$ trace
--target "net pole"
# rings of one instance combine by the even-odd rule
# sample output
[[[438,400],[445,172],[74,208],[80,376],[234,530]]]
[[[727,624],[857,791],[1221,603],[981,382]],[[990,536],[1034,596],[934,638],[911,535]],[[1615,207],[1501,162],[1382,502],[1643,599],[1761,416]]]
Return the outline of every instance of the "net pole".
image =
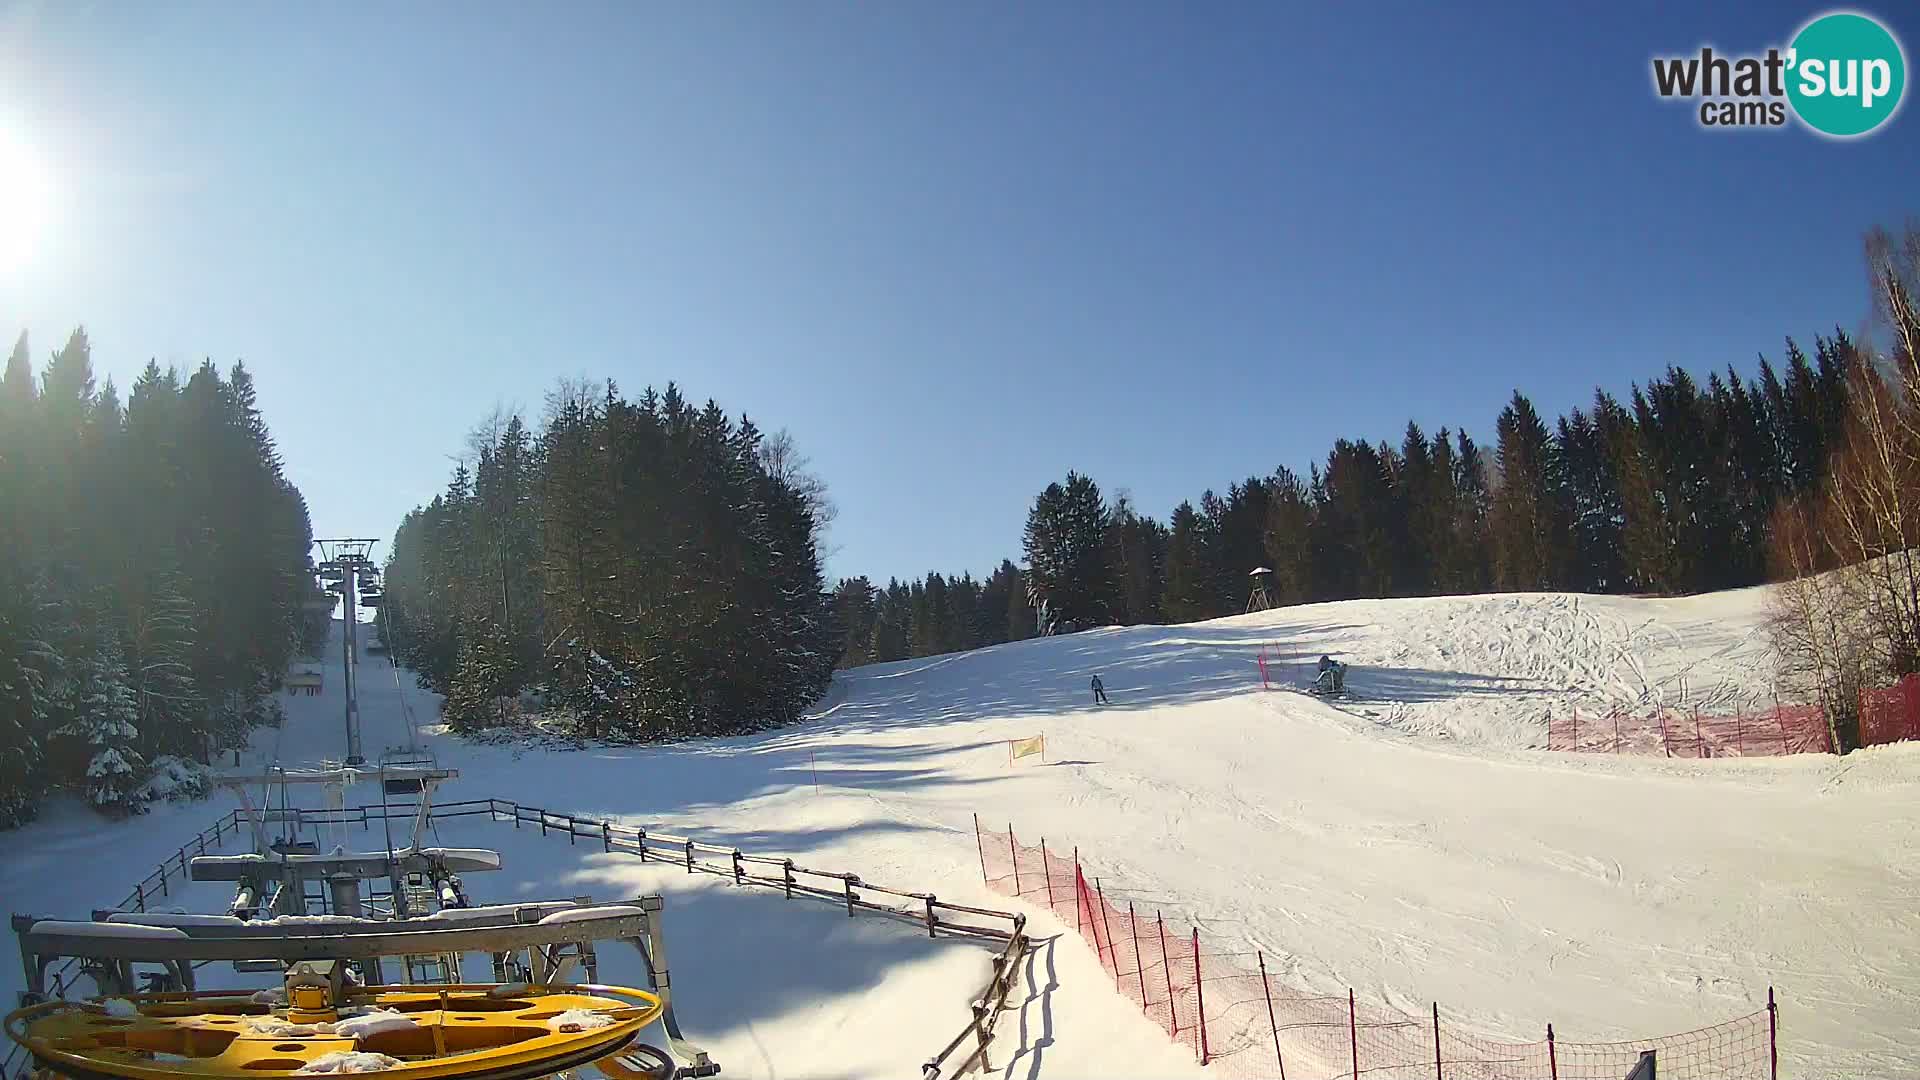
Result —
[[[1276,1057],[1276,1061],[1279,1069],[1280,1080],[1285,1080],[1284,1060],[1277,1032],[1277,1023],[1271,995],[1270,985],[1264,963],[1263,952],[1257,952],[1259,969]]]
[[[1440,1021],[1437,1000],[1432,1007],[1436,1076],[1436,1080],[1443,1080],[1440,1028]]]
[[[1350,987],[1349,994],[1349,1008],[1350,1046],[1352,1058],[1352,1080],[1358,1080],[1359,1074],[1357,1043],[1357,1021],[1354,991]]]
[[[984,855],[984,846],[977,813],[973,814],[976,837],[976,843],[979,853],[983,879],[983,885],[989,884],[989,880]]]
[[[1778,1080],[1779,1073],[1777,1043],[1778,1011],[1773,989],[1770,985],[1768,999],[1769,1033],[1770,1080]]]
[[[1014,896],[1018,898],[1021,894],[1018,865],[1017,848],[1014,835],[1013,826],[1009,822],[1009,840],[1010,856],[1012,860],[1015,891]]]
[[[1203,1066],[1209,1063],[1210,1055],[1207,1038],[1203,983],[1200,964],[1199,936],[1197,927],[1192,930],[1192,954],[1194,960],[1200,1054],[1200,1061]]]
[[[1547,1044],[1550,1067],[1550,1080],[1558,1080],[1557,1059],[1554,1030],[1550,1022],[1547,1026]]]
[[[1096,896],[1100,906],[1100,914],[1102,929],[1105,934],[1112,967],[1116,977],[1116,989],[1118,989],[1118,974],[1117,953],[1114,949],[1110,926],[1110,921],[1107,914],[1109,907],[1104,900],[1104,895],[1100,880],[1096,877],[1095,882]]]
[[[1170,1028],[1170,1038],[1178,1038],[1177,1012],[1174,1006],[1173,989],[1171,983],[1171,968],[1167,945],[1163,915],[1156,910],[1156,927],[1163,959],[1163,972],[1169,1004]]]
[[[1054,893],[1052,881],[1050,862],[1048,858],[1044,838],[1042,837],[1040,843],[1040,849],[1043,861],[1043,873],[1045,877],[1048,907],[1051,912],[1054,908]]]
[[[1148,1011],[1148,998],[1144,975],[1144,957],[1140,947],[1138,934],[1139,922],[1135,913],[1134,904],[1129,902],[1128,920],[1135,951],[1137,980],[1140,988],[1143,1012]],[[1171,999],[1169,999],[1169,1009],[1171,1014],[1172,1006]]]

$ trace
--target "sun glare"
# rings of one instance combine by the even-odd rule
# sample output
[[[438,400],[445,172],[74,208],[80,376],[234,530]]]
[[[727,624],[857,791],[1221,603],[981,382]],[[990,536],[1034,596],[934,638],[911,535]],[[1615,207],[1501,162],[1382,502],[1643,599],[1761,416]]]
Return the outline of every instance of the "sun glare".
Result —
[[[25,269],[33,258],[47,225],[51,207],[51,183],[41,160],[18,134],[0,126],[0,273],[12,273]]]

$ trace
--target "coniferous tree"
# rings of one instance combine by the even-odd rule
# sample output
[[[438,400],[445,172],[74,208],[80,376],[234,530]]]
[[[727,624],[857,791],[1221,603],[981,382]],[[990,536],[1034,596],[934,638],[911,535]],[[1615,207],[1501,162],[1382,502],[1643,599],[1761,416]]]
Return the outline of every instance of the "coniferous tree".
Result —
[[[1494,547],[1496,588],[1519,591],[1549,589],[1561,583],[1564,565],[1564,517],[1552,480],[1555,471],[1554,448],[1546,428],[1530,401],[1517,390],[1497,421],[1499,482],[1490,506],[1488,528]]]
[[[0,805],[0,824],[25,820],[48,790],[75,790],[115,813],[131,812],[153,791],[144,785],[149,762],[167,767],[169,785],[183,758],[202,759],[277,712],[269,696],[295,648],[310,637],[303,604],[311,594],[310,528],[299,492],[286,480],[243,364],[224,377],[208,363],[187,383],[149,363],[124,402],[112,378],[95,380],[91,339],[76,329],[35,378],[23,335],[0,376],[0,596]]]
[[[1089,478],[1070,471],[1064,483],[1051,484],[1037,497],[1028,517],[1023,545],[1028,564],[1025,572],[1032,600],[1042,609],[1046,632],[1067,627],[1078,629],[1110,622],[1114,576],[1107,539],[1109,512],[1097,485]]]

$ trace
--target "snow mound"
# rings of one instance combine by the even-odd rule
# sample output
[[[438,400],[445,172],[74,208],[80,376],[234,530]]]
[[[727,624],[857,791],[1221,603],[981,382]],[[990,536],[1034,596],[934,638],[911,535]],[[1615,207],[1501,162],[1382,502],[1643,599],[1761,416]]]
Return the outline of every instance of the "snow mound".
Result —
[[[381,1032],[412,1029],[418,1025],[412,1018],[395,1010],[375,1010],[335,1022],[331,1025],[333,1034],[358,1040]]]
[[[565,1033],[573,1033],[611,1026],[616,1022],[613,1018],[600,1013],[577,1009],[562,1011],[547,1022],[554,1030]]]
[[[310,1037],[319,1034],[331,1034],[333,1029],[330,1024],[310,1024],[294,1023],[278,1018],[257,1018],[248,1020],[246,1026],[252,1033],[272,1038]]]
[[[336,1051],[324,1055],[294,1070],[295,1074],[360,1073],[380,1072],[399,1067],[402,1063],[399,1059],[382,1054],[354,1051]]]

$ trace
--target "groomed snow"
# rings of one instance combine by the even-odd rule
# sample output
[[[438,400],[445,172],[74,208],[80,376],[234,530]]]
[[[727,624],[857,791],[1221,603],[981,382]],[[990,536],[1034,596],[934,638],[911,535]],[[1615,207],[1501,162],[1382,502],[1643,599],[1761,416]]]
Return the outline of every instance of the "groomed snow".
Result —
[[[1220,948],[1260,948],[1283,980],[1305,991],[1344,991],[1419,1014],[1437,999],[1453,1025],[1534,1039],[1551,1020],[1563,1038],[1586,1040],[1675,1032],[1760,1009],[1771,983],[1781,999],[1783,1077],[1920,1076],[1920,747],[1901,746],[1836,757],[1687,761],[1542,752],[1547,709],[1768,700],[1762,589],[1679,600],[1527,595],[1349,602],[1301,607],[1184,626],[1113,629],[860,669],[838,679],[816,721],[767,735],[654,748],[528,749],[466,745],[435,732],[426,741],[462,777],[441,787],[441,800],[498,796],[796,860],[966,904],[1012,905],[982,888],[971,814],[1062,850],[1076,844],[1114,897],[1193,919]],[[486,904],[587,894],[602,903],[661,892],[680,1023],[734,1077],[907,1075],[958,1030],[987,973],[987,948],[700,877],[480,816],[439,823],[431,841],[500,849],[505,869],[466,876],[467,891]],[[992,1058],[1003,1076],[1208,1075],[1122,999],[1077,937],[1036,913],[1041,946],[1021,976]],[[4,906],[69,918],[124,896],[131,881],[230,803],[220,800],[112,826],[67,809],[10,838]],[[372,657],[361,672],[368,749],[407,743],[399,695],[430,717],[431,699]],[[1282,676],[1328,653],[1347,662],[1356,701],[1340,707],[1290,692],[1261,693],[1255,657],[1266,644]],[[339,699],[287,698],[291,722],[276,740],[283,765],[339,756]],[[167,901],[219,911],[231,890],[198,883]],[[1007,765],[1006,740],[1045,733],[1047,758]],[[309,840],[377,845],[354,824]],[[1086,680],[1100,672],[1114,704],[1091,709]],[[275,732],[261,732],[251,769],[274,760]],[[62,848],[127,855],[78,860]],[[0,990],[15,987],[19,973],[0,966]],[[609,952],[601,979],[620,981]]]

